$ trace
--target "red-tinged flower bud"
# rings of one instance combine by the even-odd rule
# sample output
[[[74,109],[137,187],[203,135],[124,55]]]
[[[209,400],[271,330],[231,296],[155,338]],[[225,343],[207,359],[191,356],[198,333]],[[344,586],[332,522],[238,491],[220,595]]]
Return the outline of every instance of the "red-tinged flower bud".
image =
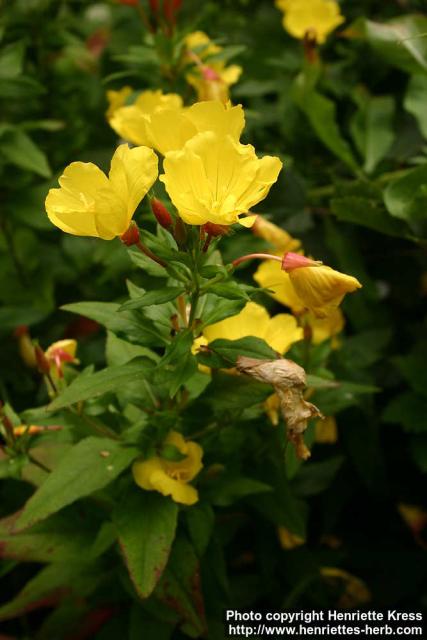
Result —
[[[221,78],[219,74],[212,68],[208,66],[204,66],[200,69],[204,79],[208,81],[221,81]]]
[[[126,232],[120,236],[121,241],[127,246],[137,245],[140,239],[138,227],[134,221],[132,221],[129,226]]]
[[[168,229],[173,225],[173,220],[169,212],[165,206],[160,200],[156,198],[152,198],[150,203],[152,211],[157,220],[160,225],[166,229]]]
[[[105,49],[108,43],[109,39],[109,33],[105,28],[101,28],[96,31],[87,38],[86,43],[86,47],[92,54],[95,58],[99,58]]]
[[[180,217],[176,221],[173,232],[173,235],[179,247],[183,247],[185,245],[187,237],[187,234],[185,226]]]
[[[303,255],[290,252],[288,252],[283,256],[282,263],[282,270],[289,272],[295,269],[306,267],[318,266],[322,264],[321,262],[310,259]]]
[[[204,224],[202,228],[209,235],[215,237],[226,235],[228,234],[230,229],[229,226],[225,225],[220,225],[212,223],[208,223]]]
[[[41,347],[37,343],[34,347],[38,371],[45,375],[49,374],[50,370],[50,363]]]

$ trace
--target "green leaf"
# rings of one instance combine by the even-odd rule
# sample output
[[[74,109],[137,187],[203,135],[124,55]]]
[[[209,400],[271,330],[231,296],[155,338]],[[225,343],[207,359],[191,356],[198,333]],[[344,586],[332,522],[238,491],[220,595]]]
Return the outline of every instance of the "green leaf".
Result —
[[[23,62],[25,50],[25,46],[23,41],[18,41],[4,47],[0,53],[0,80],[14,78],[22,73],[23,67]]]
[[[404,104],[405,109],[415,117],[418,123],[420,129],[423,136],[427,139],[427,111],[426,107],[427,101],[427,76],[422,74],[411,77],[410,81],[409,81],[405,97]]]
[[[111,366],[123,365],[138,357],[145,357],[157,363],[160,357],[157,354],[146,347],[134,344],[120,338],[111,332],[107,332],[106,353],[106,360],[108,365]]]
[[[276,359],[278,354],[261,339],[255,337],[250,336],[235,340],[217,339],[205,347],[206,351],[200,351],[198,355],[198,360],[203,364],[216,368],[228,368],[236,366],[237,357],[241,355],[258,359]]]
[[[90,594],[101,580],[103,576],[99,569],[89,569],[83,565],[75,558],[73,562],[51,564],[39,571],[12,600],[0,607],[0,620],[7,620],[18,616],[26,612],[32,611],[41,607],[51,606],[59,602],[64,593],[73,592],[82,598]]]
[[[209,287],[209,292],[218,296],[222,298],[233,300],[241,300],[239,299],[249,300],[250,299],[248,295],[244,289],[237,283],[231,280],[231,282],[215,284]]]
[[[4,160],[23,169],[31,171],[43,177],[50,177],[51,171],[46,156],[24,131],[12,126],[0,128],[0,149]]]
[[[383,414],[383,421],[389,423],[402,425],[405,431],[416,434],[427,432],[427,423],[426,419],[427,411],[427,398],[411,391],[407,391],[394,398],[387,406]]]
[[[382,204],[378,201],[356,196],[345,196],[347,197],[333,198],[331,201],[331,210],[336,216],[340,220],[363,226],[388,235],[398,237],[410,236],[410,230],[405,224],[389,215]]]
[[[271,486],[263,482],[251,478],[229,474],[221,474],[216,482],[212,482],[210,489],[210,496],[211,500],[214,505],[223,507],[231,505],[237,501],[248,496],[269,492],[273,490]]]
[[[224,319],[238,314],[244,307],[247,301],[244,299],[237,300],[223,301],[218,305],[218,296],[207,294],[204,298],[204,306],[201,314],[201,318],[204,327],[205,326],[216,323]]]
[[[408,171],[405,175],[390,183],[384,192],[384,201],[387,208],[392,215],[409,223],[416,233],[423,236],[427,231],[427,163]]]
[[[427,71],[427,39],[424,35],[427,31],[427,18],[421,15],[404,15],[385,23],[379,23],[367,20],[365,24],[366,36],[372,47],[390,64],[410,73],[421,73]]]
[[[155,290],[145,293],[141,296],[128,301],[120,306],[119,311],[135,309],[154,305],[158,305],[174,300],[186,291],[183,287],[164,287],[164,288]]]
[[[16,523],[16,530],[25,529],[44,519],[68,505],[105,487],[123,471],[127,468],[138,454],[138,450],[134,448],[123,447],[119,442],[104,438],[89,437],[82,440],[70,449],[36,492],[29,499]]]
[[[78,511],[73,509],[57,514],[21,533],[14,532],[14,525],[19,516],[19,512],[13,516],[0,521],[0,557],[16,559],[22,562],[39,562],[43,563],[62,562],[73,562],[77,557],[89,560],[94,557],[92,552],[93,536],[93,528],[98,525],[96,521],[90,521],[89,514],[82,517]],[[76,528],[77,518],[80,526]]]
[[[111,331],[116,332],[122,332],[126,333],[139,327],[136,316],[132,313],[117,313],[120,308],[120,304],[107,302],[80,302],[63,305],[61,309],[89,318],[101,324]]]
[[[315,91],[303,73],[296,80],[294,91],[294,98],[297,104],[307,117],[316,134],[326,147],[354,171],[358,172],[358,166],[350,147],[347,142],[342,136],[337,123],[335,104],[328,98]]]
[[[215,514],[211,506],[205,503],[198,503],[186,512],[186,520],[191,540],[199,558],[203,556],[208,546],[212,534],[215,521]]]
[[[353,119],[351,126],[351,131],[357,147],[364,160],[364,170],[368,173],[372,173],[391,147],[395,136],[393,125],[393,121],[395,112],[395,102],[392,96],[371,97],[369,96],[364,99],[360,100],[361,104],[359,110]]]
[[[113,518],[117,528],[120,547],[131,579],[139,596],[146,599],[152,592],[161,577],[168,560],[176,529],[178,512],[177,505],[170,499],[155,493],[148,492],[133,487],[119,503],[115,510]]]
[[[312,462],[301,466],[297,475],[294,479],[292,483],[297,495],[302,496],[309,496],[318,494],[326,490],[344,462],[344,456],[336,456],[321,462]]]
[[[203,597],[201,589],[198,558],[193,548],[186,538],[181,537],[176,539],[167,568],[155,591],[155,595],[169,607],[173,604],[173,609],[179,614],[183,632],[191,637],[207,636]]]
[[[116,391],[120,391],[125,385],[144,380],[153,368],[154,363],[142,358],[138,358],[126,364],[110,367],[96,373],[88,375],[81,375],[74,379],[73,382],[48,405],[48,410],[54,411],[103,394],[107,392]]]

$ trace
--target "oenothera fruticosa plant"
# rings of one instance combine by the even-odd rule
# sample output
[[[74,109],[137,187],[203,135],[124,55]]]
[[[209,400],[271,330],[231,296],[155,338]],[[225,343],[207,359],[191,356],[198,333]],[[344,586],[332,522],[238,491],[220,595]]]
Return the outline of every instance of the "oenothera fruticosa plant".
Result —
[[[252,336],[264,341],[277,355],[282,355],[310,329],[312,340],[318,320],[323,321],[329,338],[343,328],[338,308],[345,295],[361,286],[357,280],[290,249],[300,250],[300,243],[278,228],[259,217],[254,232],[271,240],[282,255],[257,253],[240,256],[224,267],[216,250],[220,237],[231,232],[233,225],[253,226],[257,217],[249,210],[264,198],[283,167],[279,158],[270,156],[257,157],[254,148],[239,141],[244,125],[244,114],[241,106],[224,105],[217,101],[203,102],[184,109],[178,96],[146,91],[137,106],[121,107],[123,122],[137,120],[132,141],[142,140],[163,154],[163,172],[160,176],[175,210],[172,214],[158,198],[151,199],[152,211],[160,226],[156,237],[146,229],[140,230],[132,218],[138,206],[157,179],[157,155],[147,146],[129,148],[126,144],[119,146],[113,157],[108,177],[94,164],[76,162],[67,167],[59,180],[60,188],[50,190],[46,200],[46,210],[51,221],[64,231],[75,235],[92,236],[108,240],[118,236],[133,254],[138,250],[161,268],[167,281],[165,288],[135,296],[121,308],[130,310],[170,303],[170,330],[162,361],[166,368],[175,362],[175,374],[172,378],[170,396],[175,397],[195,371],[195,366],[181,364],[200,350],[207,352],[217,339],[234,340]],[[248,301],[256,290],[239,284],[232,278],[235,267],[252,258],[276,264],[275,277],[280,290],[285,286],[291,294],[288,304],[295,315],[283,314],[270,318],[264,307]],[[171,495],[172,485],[147,481],[142,485]],[[158,461],[154,465],[158,473],[181,476],[178,467],[174,472]],[[216,312],[209,314],[203,309],[212,299],[208,294],[216,296]],[[268,290],[275,296],[275,282],[267,281]],[[258,271],[257,280],[263,285],[266,275]],[[173,492],[174,500],[180,501],[179,493]],[[301,434],[308,423],[305,415]],[[231,298],[233,314],[227,310]],[[125,125],[120,131],[124,134],[128,130]]]
[[[7,405],[1,412],[1,428],[9,451],[29,455],[37,489],[13,524],[17,531],[35,524],[78,500],[95,494],[110,514],[114,525],[99,542],[103,550],[118,538],[129,575],[140,597],[147,598],[153,591],[166,602],[173,598],[168,577],[162,577],[177,527],[178,505],[184,518],[194,510],[230,505],[233,498],[272,490],[266,482],[245,470],[253,469],[267,444],[283,467],[290,450],[296,466],[311,454],[304,438],[309,420],[323,418],[309,397],[319,380],[307,379],[305,368],[311,347],[331,340],[331,348],[337,348],[344,321],[339,306],[344,296],[361,286],[354,277],[341,273],[304,254],[299,241],[250,210],[265,198],[283,166],[279,158],[265,155],[259,159],[253,147],[239,142],[245,121],[242,107],[207,101],[188,108],[157,93],[152,96],[157,105],[148,113],[138,114],[138,130],[145,144],[131,148],[123,143],[115,150],[108,175],[92,163],[72,162],[59,179],[59,187],[49,190],[45,207],[51,222],[66,233],[116,242],[118,238],[138,271],[128,286],[129,300],[68,304],[64,308],[89,318],[107,327],[106,368],[94,372],[93,365],[78,373],[77,343],[69,338],[55,343],[45,350],[32,342],[24,326],[16,333],[23,362],[43,374],[51,404],[18,418]],[[263,239],[272,252],[238,254],[224,264],[220,250],[225,235],[230,251],[235,233],[253,234]],[[55,465],[38,458],[31,447],[32,437],[55,438],[66,447]],[[255,277],[262,289],[239,281],[238,268],[241,263],[262,260]],[[272,314],[261,304],[268,294],[286,306],[282,313]],[[176,553],[191,560],[179,526]],[[203,615],[192,617],[192,635],[203,634]],[[187,520],[192,531],[202,511]],[[263,430],[257,437],[254,419],[261,421]],[[148,194],[151,207],[144,207],[139,207]],[[170,201],[156,197],[166,189]],[[159,178],[157,152],[163,155]],[[334,380],[324,379],[320,384],[334,386]],[[111,495],[101,491],[111,483]],[[299,362],[285,358],[289,351]]]

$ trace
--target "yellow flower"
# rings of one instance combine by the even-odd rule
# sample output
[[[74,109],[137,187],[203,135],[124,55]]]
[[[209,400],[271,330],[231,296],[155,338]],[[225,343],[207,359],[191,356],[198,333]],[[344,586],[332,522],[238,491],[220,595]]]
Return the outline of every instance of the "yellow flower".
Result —
[[[270,188],[276,181],[282,166],[281,161],[276,157],[268,156],[258,159],[252,146],[239,144],[231,135],[222,136],[210,130],[199,134],[189,140],[181,150],[168,153],[164,161],[164,174],[159,178],[165,185],[167,191],[181,218],[188,224],[202,225],[208,222],[223,225],[230,225],[241,221],[238,217],[247,213],[251,207],[266,197]],[[252,217],[242,223],[248,226],[254,221]]]
[[[280,262],[269,260],[264,260],[259,266],[253,277],[260,287],[269,289],[269,295],[282,304],[290,308],[294,314],[298,315],[304,312],[305,308],[304,304],[295,291],[288,274],[282,270]]]
[[[295,38],[302,39],[308,34],[320,44],[324,43],[331,32],[337,27],[344,22],[344,18],[341,14],[339,4],[334,0],[277,0],[276,6],[284,12],[283,23],[284,28]]]
[[[155,149],[164,155],[170,151],[182,149],[186,142],[198,133],[206,131],[212,131],[220,135],[230,135],[238,142],[245,123],[244,114],[241,104],[232,108],[230,104],[224,105],[215,101],[208,101],[195,104],[188,108],[179,107],[173,108],[159,108],[149,115],[142,114],[138,107],[127,107],[118,111],[114,118],[114,127],[120,134],[124,138],[135,144],[145,144]]]
[[[291,236],[288,232],[269,221],[261,215],[257,215],[255,222],[252,228],[252,232],[257,236],[269,243],[281,254],[291,251],[297,252],[301,247],[301,242]]]
[[[124,139],[137,145],[152,146],[148,128],[152,120],[155,116],[163,111],[171,112],[171,117],[179,115],[183,109],[182,98],[177,94],[164,94],[159,90],[154,91],[148,90],[141,93],[133,104],[128,106],[124,106],[115,110],[109,120],[109,124],[116,132],[120,136]],[[173,121],[169,125],[174,126]]]
[[[264,409],[270,421],[273,426],[277,427],[279,423],[280,409],[280,399],[276,392],[274,393],[265,400],[264,405]]]
[[[368,602],[372,599],[372,595],[364,582],[359,578],[344,570],[334,567],[321,567],[320,570],[321,575],[325,580],[333,585],[338,585],[342,586],[343,590],[336,605],[341,608],[350,608],[357,607]]]
[[[63,377],[63,363],[69,362],[70,363],[78,364],[80,360],[76,359],[77,341],[73,339],[63,339],[50,345],[44,354],[50,365],[50,373],[55,377]]]
[[[280,543],[283,549],[290,550],[305,544],[304,538],[292,532],[284,526],[278,526],[278,534]]]
[[[59,179],[60,189],[50,189],[45,203],[47,214],[52,223],[64,231],[73,235],[98,237],[107,240],[120,236],[127,231],[134,213],[140,202],[155,181],[158,173],[158,162],[156,154],[150,149],[143,147],[130,148],[125,144],[118,147],[113,156],[108,178],[94,163],[74,162],[67,167]]]
[[[305,317],[305,320],[311,328],[313,344],[319,344],[325,340],[332,339],[331,346],[336,349],[339,345],[339,342],[336,337],[343,330],[345,322],[344,316],[340,308],[336,308],[331,310],[331,311],[326,318],[318,318],[309,312]]]
[[[290,280],[297,295],[308,309],[318,318],[325,318],[340,305],[346,293],[351,293],[362,286],[355,277],[342,273],[315,261],[293,253],[287,253],[284,258],[282,268],[289,273]]]
[[[424,529],[427,525],[427,512],[418,506],[403,503],[399,503],[397,506],[398,511],[405,523],[411,530],[415,536],[419,536]]]
[[[240,313],[214,324],[204,327],[203,336],[208,343],[212,342],[217,339],[237,340],[249,336],[256,337],[262,339],[273,349],[281,354],[285,353],[294,342],[302,339],[303,335],[302,329],[298,327],[295,318],[289,314],[281,314],[271,317],[265,308],[253,302],[248,302]]]
[[[125,105],[128,97],[133,93],[133,89],[129,86],[126,86],[119,90],[110,90],[106,92],[106,95],[109,105],[106,115],[107,119],[110,119],[117,110]]]
[[[137,460],[132,467],[133,476],[137,485],[148,491],[157,491],[165,496],[171,496],[175,502],[187,505],[195,504],[198,500],[198,492],[194,487],[188,484],[199,473],[203,466],[202,462],[203,450],[197,443],[185,440],[181,434],[175,431],[171,431],[165,440],[165,444],[175,446],[181,454],[186,456],[183,460],[174,462],[160,457],[155,457],[144,460]]]
[[[337,442],[338,437],[338,433],[336,421],[333,416],[328,416],[321,420],[317,420],[315,423],[315,441],[319,443],[326,444],[333,444]]]
[[[186,77],[187,82],[197,90],[198,101],[211,100],[217,100],[223,102],[227,102],[229,98],[229,87],[237,82],[242,72],[242,68],[237,65],[231,65],[227,68],[224,60],[209,59],[221,52],[222,48],[211,41],[207,34],[201,31],[197,31],[188,35],[186,39],[186,43],[189,59],[196,64]]]

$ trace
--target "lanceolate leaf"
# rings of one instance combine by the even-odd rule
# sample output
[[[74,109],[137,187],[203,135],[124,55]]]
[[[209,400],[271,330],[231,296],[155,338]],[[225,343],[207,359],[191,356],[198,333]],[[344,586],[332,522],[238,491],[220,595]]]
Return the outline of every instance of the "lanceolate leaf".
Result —
[[[138,358],[126,364],[110,367],[91,375],[78,376],[61,394],[52,401],[48,408],[53,411],[66,407],[111,391],[119,391],[123,386],[134,382],[143,381],[154,366],[154,363],[142,358]]]
[[[152,592],[160,578],[166,565],[175,533],[178,511],[177,505],[168,498],[155,493],[149,493],[133,486],[124,499],[119,502],[114,515],[121,550],[131,579],[139,596],[146,599]]]
[[[79,499],[88,496],[106,486],[131,464],[132,460],[138,455],[138,450],[131,447],[126,447],[115,441],[103,438],[88,437],[77,444],[66,454],[59,464],[46,480],[27,502],[14,527],[18,530],[23,529],[31,526]]]

